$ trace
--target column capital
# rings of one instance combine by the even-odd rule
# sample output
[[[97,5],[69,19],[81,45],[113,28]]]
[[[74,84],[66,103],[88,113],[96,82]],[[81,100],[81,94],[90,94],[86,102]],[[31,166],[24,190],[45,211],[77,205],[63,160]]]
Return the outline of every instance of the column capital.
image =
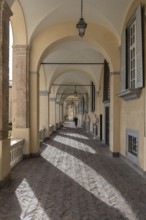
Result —
[[[30,71],[30,75],[38,75],[39,77],[39,72],[37,71]]]
[[[14,52],[15,51],[24,51],[28,50],[28,51],[32,48],[28,45],[13,45],[12,47]]]
[[[56,101],[56,104],[60,104],[60,101]]]
[[[47,90],[40,90],[39,95],[42,96],[48,96],[49,94]]]
[[[110,77],[115,76],[120,76],[120,72],[116,71],[114,72],[110,72]]]
[[[54,97],[49,97],[49,101],[56,102],[56,98]]]

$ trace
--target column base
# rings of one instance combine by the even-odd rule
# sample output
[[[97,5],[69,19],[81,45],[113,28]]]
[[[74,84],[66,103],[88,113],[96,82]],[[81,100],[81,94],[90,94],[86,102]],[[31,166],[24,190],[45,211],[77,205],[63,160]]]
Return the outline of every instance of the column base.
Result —
[[[34,158],[37,157],[41,156],[40,155],[40,152],[36,153],[31,153],[30,156]]]
[[[120,156],[119,152],[113,152],[113,157],[119,157]]]
[[[12,138],[15,139],[24,139],[23,152],[24,156],[26,153],[26,155],[30,153],[30,128],[13,128],[12,134]]]
[[[40,156],[40,152],[37,153],[25,154],[24,153],[23,158],[24,160],[27,159],[38,157]]]
[[[2,188],[7,182],[8,184],[8,180],[9,182],[11,178],[11,174],[8,174],[8,176],[4,178],[4,179],[0,181],[0,188]]]

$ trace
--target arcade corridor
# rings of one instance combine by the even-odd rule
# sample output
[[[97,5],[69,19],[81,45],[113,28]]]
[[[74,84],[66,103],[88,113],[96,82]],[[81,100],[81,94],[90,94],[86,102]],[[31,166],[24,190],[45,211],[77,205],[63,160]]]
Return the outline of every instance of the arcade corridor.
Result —
[[[41,148],[41,157],[24,160],[17,168],[12,171],[11,180],[0,192],[0,220],[14,220],[23,219],[32,220],[146,220],[146,179],[132,168],[120,158],[113,158],[107,147],[93,139],[93,138],[81,128],[65,127],[57,130],[51,137],[51,139],[43,142]]]

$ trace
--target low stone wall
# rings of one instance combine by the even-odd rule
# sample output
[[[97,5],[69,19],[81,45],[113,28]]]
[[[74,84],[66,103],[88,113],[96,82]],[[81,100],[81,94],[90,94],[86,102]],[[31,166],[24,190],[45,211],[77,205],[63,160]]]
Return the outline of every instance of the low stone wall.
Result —
[[[24,140],[22,139],[15,139],[17,140],[13,140],[11,141],[10,150],[10,156],[11,160],[10,158],[10,163],[11,169],[17,165],[17,164],[23,160],[23,148]]]
[[[51,135],[53,133],[54,129],[54,125],[49,125],[49,135]]]
[[[45,128],[41,128],[39,131],[40,139],[40,141],[43,141],[45,138]]]

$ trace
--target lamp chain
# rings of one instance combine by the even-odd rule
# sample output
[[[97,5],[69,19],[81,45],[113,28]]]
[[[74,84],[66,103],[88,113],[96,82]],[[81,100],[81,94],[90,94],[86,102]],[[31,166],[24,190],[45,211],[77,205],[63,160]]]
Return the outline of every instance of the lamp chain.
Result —
[[[83,0],[81,0],[81,18],[83,18]]]

